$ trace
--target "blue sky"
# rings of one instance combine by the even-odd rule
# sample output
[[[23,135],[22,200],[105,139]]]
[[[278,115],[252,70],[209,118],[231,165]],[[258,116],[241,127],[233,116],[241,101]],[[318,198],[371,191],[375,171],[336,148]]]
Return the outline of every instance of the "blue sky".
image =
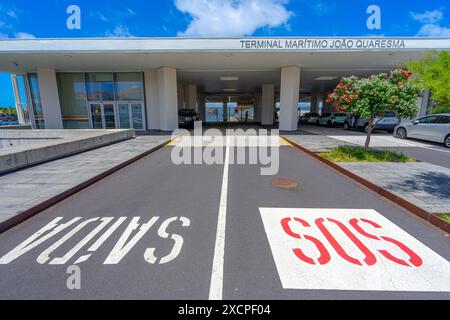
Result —
[[[368,1],[364,0],[248,0],[126,0],[91,1],[85,0],[0,0],[0,38],[29,38],[74,37],[139,37],[212,36],[420,36],[429,37],[450,36],[450,6],[448,1],[442,0],[372,0]],[[366,10],[373,3],[381,8],[381,30],[369,30],[366,25],[367,16]],[[14,105],[9,75],[0,75],[0,105]],[[78,5],[81,10],[81,30],[69,30],[66,26],[68,5]]]

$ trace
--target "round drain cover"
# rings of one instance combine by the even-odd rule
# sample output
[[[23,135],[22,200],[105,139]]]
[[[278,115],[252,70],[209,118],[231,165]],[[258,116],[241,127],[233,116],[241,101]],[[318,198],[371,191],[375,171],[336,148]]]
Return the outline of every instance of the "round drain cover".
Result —
[[[290,190],[297,188],[299,185],[300,184],[296,181],[291,179],[282,178],[272,179],[272,186],[283,189]]]

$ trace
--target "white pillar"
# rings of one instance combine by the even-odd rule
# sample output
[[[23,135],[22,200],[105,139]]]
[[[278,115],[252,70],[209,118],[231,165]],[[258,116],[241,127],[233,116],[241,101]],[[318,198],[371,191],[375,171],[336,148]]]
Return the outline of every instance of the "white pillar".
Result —
[[[199,111],[200,120],[204,122],[206,121],[206,116],[205,118],[206,112],[206,98],[204,94],[200,94],[199,97],[199,108],[198,113]]]
[[[328,99],[328,93],[325,91],[323,91],[322,94],[322,113],[326,113],[329,112],[328,103],[324,102]]]
[[[429,105],[430,95],[430,91],[429,89],[425,89],[424,91],[423,89],[423,95],[420,100],[420,104],[419,117],[426,116],[429,112]]]
[[[257,92],[255,92],[254,95],[254,121],[260,123],[261,121],[261,93]]]
[[[319,113],[320,106],[319,102],[320,94],[316,92],[311,94],[311,108],[310,112],[313,113]]]
[[[172,131],[178,128],[178,113],[177,90],[177,76],[175,68],[167,67],[162,67],[157,70],[158,86],[158,97],[160,109],[160,129],[164,131]]]
[[[190,84],[188,85],[187,86],[187,108],[190,109],[196,110],[197,102],[197,89],[196,85],[192,85]]]
[[[14,93],[16,110],[17,112],[17,116],[19,124],[21,125],[25,123],[25,119],[23,109],[23,105],[18,84],[17,77],[16,75],[11,75],[11,79]]]
[[[158,76],[156,70],[145,70],[144,73],[145,86],[146,106],[147,128],[151,130],[160,130],[160,115],[158,95]]]
[[[275,106],[274,97],[274,85],[272,84],[263,84],[262,86],[261,105],[261,124],[264,125],[273,125],[274,111],[274,104]]]
[[[281,81],[280,104],[280,127],[279,125],[280,130],[289,131],[296,131],[298,127],[298,106],[299,98],[300,76],[300,68],[296,66],[291,66],[287,67],[283,67],[281,70]]]
[[[60,103],[57,84],[56,77],[55,69],[37,68],[37,74],[41,101],[43,113],[45,124],[45,129],[63,129],[63,125],[61,111]]]

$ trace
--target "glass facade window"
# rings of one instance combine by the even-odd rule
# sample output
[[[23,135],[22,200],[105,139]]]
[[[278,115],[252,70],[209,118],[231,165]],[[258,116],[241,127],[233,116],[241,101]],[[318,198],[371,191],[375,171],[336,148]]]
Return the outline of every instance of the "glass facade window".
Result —
[[[79,72],[77,73],[56,73],[58,89],[64,128],[69,129],[98,128],[133,128],[137,130],[145,130],[143,74],[140,72],[93,72],[87,73]]]
[[[64,128],[69,129],[78,129],[89,128],[89,122],[87,106],[87,98],[86,87],[83,73],[57,73],[57,79],[60,102],[63,119]]]
[[[138,72],[133,73],[131,72],[126,72],[122,73],[114,73],[114,80],[116,99],[118,101],[143,101],[143,91],[142,74]]]
[[[115,99],[114,90],[114,86],[113,73],[100,72],[102,73],[86,73],[85,76],[86,82],[87,96],[89,101],[114,101]]]
[[[33,73],[34,74],[28,74],[28,78],[31,97],[36,128],[39,129],[43,129],[45,128],[45,124],[43,115],[42,106],[40,98],[40,94],[37,74]]]

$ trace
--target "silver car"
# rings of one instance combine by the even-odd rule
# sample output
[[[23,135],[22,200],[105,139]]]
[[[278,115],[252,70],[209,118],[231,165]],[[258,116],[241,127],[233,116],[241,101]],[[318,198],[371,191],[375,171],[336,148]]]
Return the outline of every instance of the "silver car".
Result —
[[[413,138],[437,142],[442,143],[448,148],[450,148],[450,114],[436,114],[422,117],[412,121],[399,124],[395,129],[395,133],[396,137],[403,139],[409,138]]]

